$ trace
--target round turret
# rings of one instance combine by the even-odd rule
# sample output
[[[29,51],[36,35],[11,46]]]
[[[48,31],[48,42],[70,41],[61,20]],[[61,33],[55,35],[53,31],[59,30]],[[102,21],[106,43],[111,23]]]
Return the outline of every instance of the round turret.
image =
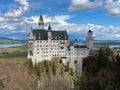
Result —
[[[93,32],[90,30],[86,33],[88,34],[87,39],[87,48],[92,49],[93,49],[93,37],[92,36]]]

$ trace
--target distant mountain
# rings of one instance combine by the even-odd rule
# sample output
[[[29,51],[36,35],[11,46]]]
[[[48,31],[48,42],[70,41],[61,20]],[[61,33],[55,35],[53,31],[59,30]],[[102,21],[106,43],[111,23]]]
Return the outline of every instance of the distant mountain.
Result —
[[[10,38],[0,38],[0,44],[18,44],[23,43],[27,43],[27,40],[14,40]]]

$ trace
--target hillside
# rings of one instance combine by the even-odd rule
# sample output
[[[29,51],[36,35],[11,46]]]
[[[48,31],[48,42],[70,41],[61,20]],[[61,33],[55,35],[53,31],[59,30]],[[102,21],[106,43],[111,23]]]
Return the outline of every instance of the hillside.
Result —
[[[58,58],[54,58],[50,61],[45,60],[33,66],[31,60],[30,60],[26,58],[27,54],[26,49],[27,51],[27,47],[25,46],[21,46],[19,47],[14,47],[4,48],[7,50],[11,51],[11,53],[8,53],[0,54],[0,90],[73,90],[73,87],[77,90],[78,85],[77,84],[79,81],[76,77],[71,68],[69,68],[69,62],[67,65],[63,65],[62,61]]]
[[[15,40],[7,38],[0,38],[0,44],[16,44],[23,43],[27,43],[27,40]]]
[[[5,61],[0,63],[0,90],[73,90],[72,87],[72,81],[75,80],[75,76],[73,76],[73,73],[71,69],[67,66],[63,65],[61,61],[60,61],[56,58],[50,61],[44,61],[39,63],[34,66],[32,66],[31,60],[25,60],[24,62],[10,61]]]
[[[81,78],[81,90],[120,90],[120,57],[119,55],[115,56],[113,52],[108,48],[100,48],[98,55],[90,56],[84,59],[83,68],[83,74]]]
[[[83,65],[83,72],[81,77],[79,78],[76,77],[75,72],[74,74],[71,68],[69,68],[69,63],[65,65],[63,65],[62,60],[61,60],[58,58],[54,58],[50,61],[45,60],[33,66],[31,60],[26,58],[27,52],[26,53],[27,47],[25,46],[21,46],[23,47],[14,47],[6,48],[6,50],[10,50],[13,52],[6,54],[0,54],[0,90],[120,90],[120,58],[119,53],[116,57],[114,54],[109,48],[102,48],[99,50],[97,55],[95,55],[84,58]]]

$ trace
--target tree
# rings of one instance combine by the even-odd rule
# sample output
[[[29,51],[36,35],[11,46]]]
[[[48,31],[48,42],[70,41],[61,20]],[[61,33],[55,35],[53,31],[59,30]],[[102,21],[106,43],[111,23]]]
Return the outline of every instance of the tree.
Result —
[[[56,75],[56,67],[54,62],[52,66],[52,71],[53,75]]]

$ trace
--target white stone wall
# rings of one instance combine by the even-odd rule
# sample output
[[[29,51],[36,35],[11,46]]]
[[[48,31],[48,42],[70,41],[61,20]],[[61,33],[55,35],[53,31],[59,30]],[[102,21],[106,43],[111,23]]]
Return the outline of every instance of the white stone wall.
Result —
[[[36,40],[35,42],[34,40],[33,47],[34,47],[33,52],[33,58],[34,56],[33,61],[37,63],[38,62],[39,62],[43,60],[50,60],[54,57],[60,57],[60,58],[64,57],[65,58],[66,57],[66,54],[67,48],[69,44],[68,42],[70,41],[67,40]],[[62,60],[64,61],[62,62],[66,62],[64,60],[67,60],[65,59]]]
[[[70,49],[71,50],[67,52],[68,62],[69,60],[70,66],[70,67],[73,69],[74,73],[75,71],[77,76],[81,76],[82,72],[82,66],[83,58],[88,56],[89,52],[89,49],[85,48],[74,48],[74,46],[71,46]]]

